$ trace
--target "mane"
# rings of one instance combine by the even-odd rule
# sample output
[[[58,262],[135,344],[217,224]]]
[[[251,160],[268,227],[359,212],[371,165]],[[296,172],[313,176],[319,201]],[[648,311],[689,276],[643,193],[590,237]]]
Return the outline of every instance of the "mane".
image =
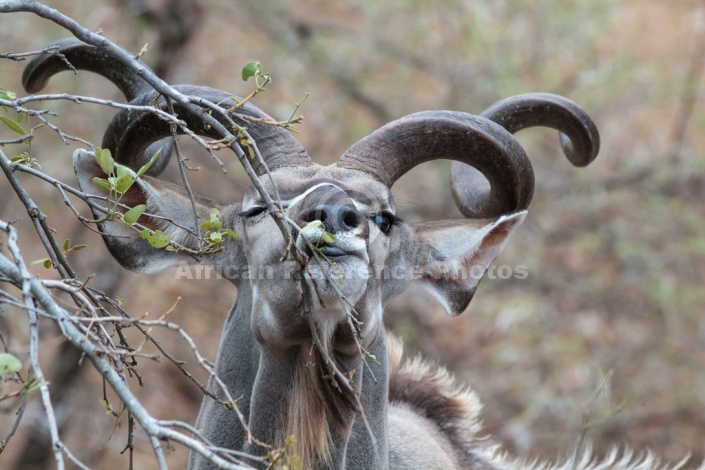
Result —
[[[463,463],[465,468],[474,468],[480,460],[484,460],[482,454],[497,447],[485,438],[479,437],[481,429],[479,418],[482,406],[476,394],[468,388],[458,385],[449,371],[417,356],[403,361],[403,345],[400,340],[388,333],[387,340],[387,348],[389,360],[389,406],[406,405],[437,426],[438,431],[446,437],[454,451],[456,460]]]
[[[588,446],[576,455],[577,450],[559,463],[549,463],[515,458],[510,456],[488,437],[481,434],[480,414],[482,406],[478,397],[472,390],[457,384],[454,378],[446,369],[419,357],[403,360],[403,344],[389,333],[387,339],[390,378],[389,387],[389,406],[407,406],[434,424],[439,432],[446,437],[461,468],[472,469],[533,470],[674,470],[685,468],[689,457],[672,466],[662,464],[649,450],[638,454],[629,449],[612,448],[604,458],[596,458]],[[698,469],[705,470],[705,461]]]

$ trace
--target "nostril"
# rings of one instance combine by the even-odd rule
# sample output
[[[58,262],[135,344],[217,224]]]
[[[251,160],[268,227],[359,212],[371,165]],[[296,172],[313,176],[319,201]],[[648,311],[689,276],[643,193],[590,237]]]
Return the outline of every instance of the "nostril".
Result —
[[[320,205],[305,213],[303,217],[303,222],[307,224],[315,221],[319,221],[323,223],[326,231],[333,233],[353,230],[359,227],[364,217],[356,211],[348,206],[340,205]]]
[[[348,228],[352,229],[357,227],[359,223],[359,219],[357,215],[354,211],[350,210],[345,210],[342,217],[342,221],[344,226]]]

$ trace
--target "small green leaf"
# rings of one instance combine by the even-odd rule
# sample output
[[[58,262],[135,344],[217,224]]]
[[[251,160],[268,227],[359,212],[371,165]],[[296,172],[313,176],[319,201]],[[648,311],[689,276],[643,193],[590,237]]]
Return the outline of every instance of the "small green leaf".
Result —
[[[117,178],[121,178],[125,176],[133,176],[133,174],[129,168],[123,165],[117,164],[115,166],[116,174]]]
[[[218,209],[216,208],[212,208],[210,212],[210,226],[215,229],[219,231],[222,227],[222,223],[220,219],[220,214]]]
[[[171,238],[160,230],[152,231],[145,229],[140,232],[143,239],[146,239],[153,248],[163,248],[169,245]]]
[[[92,182],[97,186],[107,191],[112,191],[113,187],[108,180],[102,178],[94,177],[93,179],[92,177]]]
[[[208,236],[207,238],[213,243],[217,244],[222,242],[223,241],[221,232],[208,232]]]
[[[48,269],[52,268],[53,264],[51,260],[52,259],[45,259],[43,265],[44,268]]]
[[[243,81],[248,81],[252,77],[257,75],[261,70],[261,66],[260,62],[256,61],[252,61],[247,64],[243,67],[241,75]]]
[[[368,351],[364,351],[365,355],[369,358],[376,364],[380,364],[376,356]]]
[[[227,235],[233,239],[237,241],[238,237],[234,231],[230,229],[221,229],[221,232]]]
[[[0,121],[2,122],[9,128],[13,131],[17,133],[22,135],[26,135],[26,133],[20,124],[14,120],[6,116],[0,116]]]
[[[112,157],[110,150],[97,147],[96,146],[95,151],[96,161],[106,175],[110,175],[113,173],[115,164],[114,160]]]
[[[69,250],[70,246],[70,241],[69,239],[65,239],[65,240],[62,247],[63,252],[65,253]]]
[[[134,225],[145,210],[146,206],[144,204],[140,204],[127,211],[123,216],[123,220],[126,224],[130,225]]]
[[[256,154],[253,145],[252,141],[248,138],[240,138],[239,143],[243,148],[247,150],[249,158],[253,161],[256,157]]]
[[[6,353],[0,353],[0,376],[8,374],[19,372],[22,368],[22,364],[20,360],[12,354]]]
[[[45,268],[46,266],[47,268],[46,263],[49,262],[49,267],[51,267],[51,259],[49,258],[40,258],[42,259],[38,259],[31,262],[30,265],[44,264]]]
[[[29,166],[34,166],[41,169],[41,165],[26,151],[12,157],[10,162],[15,163],[23,164]]]
[[[321,238],[327,244],[333,244],[337,240],[336,236],[328,232],[324,231]]]
[[[344,284],[343,279],[340,273],[336,271],[338,286],[341,291],[344,287]],[[335,266],[335,263],[334,264]]]
[[[87,248],[88,245],[84,244],[79,244],[70,248],[68,251],[78,251],[82,249]]]
[[[99,402],[102,407],[105,408],[106,412],[106,415],[110,415],[114,413],[114,409],[112,407],[109,402],[104,399],[100,399]]]
[[[33,379],[25,388],[25,393],[29,393],[39,388],[41,383],[38,379]]]
[[[141,177],[153,164],[157,159],[160,154],[163,150],[163,148],[159,148],[154,154],[150,160],[139,169],[136,175],[137,178]]]
[[[16,99],[16,94],[13,92],[6,90],[2,90],[4,91],[0,91],[0,98],[8,100],[12,100]]]
[[[117,179],[115,183],[115,189],[118,193],[123,194],[133,185],[134,181],[134,177],[130,174],[125,174]]]
[[[315,229],[315,228],[319,227],[323,225],[323,222],[319,220],[313,220],[300,230],[300,234],[304,234]]]

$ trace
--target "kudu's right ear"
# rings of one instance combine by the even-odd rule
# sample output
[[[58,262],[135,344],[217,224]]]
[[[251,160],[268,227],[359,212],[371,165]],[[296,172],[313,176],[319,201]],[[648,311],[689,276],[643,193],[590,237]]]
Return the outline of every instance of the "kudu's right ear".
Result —
[[[516,213],[502,216],[495,220],[469,219],[439,221],[415,224],[414,227],[420,242],[419,265],[423,274],[421,284],[429,289],[438,299],[449,315],[458,315],[467,308],[480,282],[490,265],[503,249],[512,233],[516,230],[526,216],[526,211],[521,211]]]
[[[131,208],[143,203],[146,207],[146,213],[137,220],[142,225],[151,230],[160,230],[178,245],[194,249],[198,249],[198,240],[193,231],[194,219],[191,201],[184,187],[144,175],[139,177],[120,199],[120,203]],[[98,224],[104,240],[113,257],[125,268],[134,271],[149,273],[154,273],[182,263],[195,264],[201,263],[208,264],[209,260],[196,257],[183,251],[175,251],[152,247],[148,241],[142,237],[139,231],[123,222],[106,220]],[[93,201],[104,208],[110,204],[105,199],[109,192],[94,183],[94,178],[108,178],[96,160],[94,153],[78,149],[74,154],[74,168],[81,190],[88,195],[102,197]],[[210,209],[220,207],[217,203],[203,196],[194,194],[199,223],[209,218]],[[104,220],[106,216],[103,211],[90,207],[96,220]],[[124,213],[127,209],[117,209]]]

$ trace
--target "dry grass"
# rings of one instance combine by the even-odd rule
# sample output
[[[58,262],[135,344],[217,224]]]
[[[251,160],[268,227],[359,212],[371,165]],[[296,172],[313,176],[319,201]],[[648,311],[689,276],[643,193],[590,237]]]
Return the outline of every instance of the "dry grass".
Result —
[[[306,119],[299,136],[315,160],[332,162],[352,143],[389,119],[422,109],[441,108],[478,112],[499,98],[532,90],[561,93],[582,104],[594,117],[603,136],[602,154],[592,166],[578,172],[562,160],[552,131],[529,131],[520,135],[537,167],[537,191],[529,216],[496,265],[527,266],[528,279],[485,280],[468,312],[456,319],[446,318],[437,304],[416,290],[394,301],[387,311],[388,324],[413,347],[445,364],[477,390],[485,404],[485,426],[515,453],[551,459],[569,452],[580,437],[584,413],[591,404],[591,418],[611,417],[585,433],[598,453],[613,445],[649,448],[672,462],[691,452],[697,462],[705,456],[705,287],[705,131],[705,107],[699,93],[679,159],[668,157],[690,57],[705,11],[694,1],[651,2],[602,0],[483,2],[329,2],[310,0],[286,7],[284,2],[260,1],[236,8],[228,2],[204,2],[203,25],[185,50],[175,58],[171,81],[205,84],[244,95],[250,89],[238,79],[241,66],[253,59],[261,60],[275,82],[257,103],[268,112],[285,119],[306,92],[312,92],[302,111]],[[225,281],[175,281],[173,272],[149,278],[122,273],[106,255],[99,239],[75,226],[50,189],[30,182],[33,194],[58,230],[58,238],[87,242],[92,249],[76,253],[74,260],[84,276],[95,273],[97,281],[122,296],[133,313],[165,311],[180,295],[182,301],[172,318],[194,334],[203,352],[214,358],[220,327],[236,294]],[[67,443],[88,463],[98,468],[123,468],[126,460],[118,454],[126,442],[124,425],[111,435],[114,422],[99,405],[101,383],[92,371],[84,370],[62,414],[69,420]],[[425,165],[404,178],[394,190],[403,215],[410,220],[456,216],[447,188],[447,164]],[[146,42],[154,42],[153,33],[116,2],[54,1],[54,5],[135,52]],[[168,364],[145,363],[143,397],[155,414],[194,420],[200,393]],[[0,18],[1,51],[37,49],[64,33],[26,14]],[[65,130],[97,141],[111,113],[91,106],[57,105]],[[72,181],[69,159],[72,152],[47,131],[39,131],[34,152],[48,172]],[[223,200],[241,193],[245,180],[235,165],[213,185],[214,166],[201,157],[201,190]],[[119,94],[99,79],[75,80],[67,74],[52,81],[51,89],[116,98]],[[23,218],[6,182],[0,180],[0,216],[6,220]],[[20,65],[0,61],[0,86],[19,92]],[[0,457],[0,468],[9,468],[37,412],[26,417],[22,433]],[[29,259],[41,257],[26,217],[17,224],[27,235],[22,245]],[[43,352],[48,371],[58,343],[51,328],[46,328]],[[167,334],[162,340],[180,356],[192,361],[185,343]],[[170,457],[176,469],[183,466],[185,452],[178,448]],[[22,331],[14,331],[9,343],[18,347],[26,342]],[[609,373],[612,379],[594,403],[590,399]],[[0,430],[14,417],[1,415]],[[145,469],[152,461],[138,454]]]

